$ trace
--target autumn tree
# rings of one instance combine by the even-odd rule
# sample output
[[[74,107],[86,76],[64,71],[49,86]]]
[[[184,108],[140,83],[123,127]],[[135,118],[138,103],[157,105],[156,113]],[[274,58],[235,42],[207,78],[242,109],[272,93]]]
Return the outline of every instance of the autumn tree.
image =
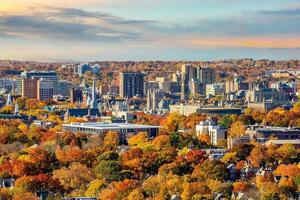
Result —
[[[62,149],[61,148],[57,148],[55,152],[55,157],[56,155],[57,160],[63,164],[69,164],[73,162],[83,162],[85,157],[85,153],[84,150],[83,150],[77,146],[67,146]]]
[[[239,121],[237,121],[233,123],[232,124],[229,130],[229,136],[232,137],[238,137],[244,135],[245,133],[246,128],[243,122]]]
[[[153,141],[152,140],[152,145],[158,150],[160,150],[164,148],[169,148],[171,144],[170,143],[170,137],[167,135],[160,135],[156,137],[155,137]]]
[[[104,138],[104,145],[108,147],[114,147],[118,145],[119,145],[120,138],[119,137],[119,133],[110,131],[108,132],[107,132]]]
[[[63,168],[56,170],[53,171],[53,178],[57,179],[61,182],[60,183],[64,188],[64,189],[68,191],[76,189],[83,187],[83,188],[87,188],[88,184],[91,180],[92,181],[94,177],[92,173],[89,168],[88,168],[84,165],[77,163],[73,163],[67,168]]]
[[[143,191],[141,189],[137,188],[130,192],[127,198],[129,199],[127,200],[143,200],[145,199],[143,193]]]
[[[91,181],[86,191],[85,190],[85,195],[88,196],[93,197],[97,197],[102,189],[105,188],[106,184],[106,182],[104,180],[100,179],[95,179]]]
[[[266,158],[267,157],[265,153],[266,152],[266,148],[261,145],[257,144],[252,150],[250,154],[247,159],[250,161],[253,166],[258,168],[259,167],[264,164],[265,164]]]
[[[200,164],[196,166],[195,167],[192,173],[192,178],[194,178],[200,181],[201,181],[211,178],[209,179],[221,180],[225,180],[229,178],[229,172],[225,165],[220,161],[216,160],[205,160],[204,163]]]
[[[234,182],[233,184],[234,192],[245,192],[250,186],[248,183],[244,182]]]
[[[120,164],[118,161],[108,160],[101,160],[98,165],[94,168],[95,173],[100,177],[98,178],[104,179],[110,181],[115,181],[120,179],[120,173],[122,169]]]
[[[129,146],[141,148],[146,148],[150,143],[148,141],[148,133],[144,132],[139,132],[138,134],[131,136],[128,140],[128,142]]]
[[[137,182],[133,180],[129,180],[127,179],[120,182],[114,182],[100,192],[99,197],[100,200],[121,200],[125,199],[134,188],[136,188]]]
[[[177,131],[180,126],[182,126],[183,121],[184,117],[179,114],[180,113],[175,112],[174,113],[170,113],[167,118],[163,125],[164,127],[168,132],[172,132]]]

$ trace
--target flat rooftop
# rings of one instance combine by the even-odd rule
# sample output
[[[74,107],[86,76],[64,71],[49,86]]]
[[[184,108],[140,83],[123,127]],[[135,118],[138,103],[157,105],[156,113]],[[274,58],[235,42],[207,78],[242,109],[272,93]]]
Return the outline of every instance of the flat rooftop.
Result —
[[[146,125],[138,124],[120,123],[114,123],[96,122],[90,122],[88,123],[78,123],[64,124],[61,126],[65,127],[84,128],[89,128],[99,130],[112,130],[129,129],[144,129],[157,128],[161,128],[160,126]]]

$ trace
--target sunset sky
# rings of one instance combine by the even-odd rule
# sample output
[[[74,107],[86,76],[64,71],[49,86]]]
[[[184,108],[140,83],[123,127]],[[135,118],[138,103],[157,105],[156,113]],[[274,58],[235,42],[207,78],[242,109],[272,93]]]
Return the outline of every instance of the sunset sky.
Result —
[[[138,60],[210,60],[232,58],[242,58],[246,57],[276,59],[300,59],[300,0],[186,0],[182,1],[172,0],[50,0],[0,0],[0,59],[14,59],[48,61]]]

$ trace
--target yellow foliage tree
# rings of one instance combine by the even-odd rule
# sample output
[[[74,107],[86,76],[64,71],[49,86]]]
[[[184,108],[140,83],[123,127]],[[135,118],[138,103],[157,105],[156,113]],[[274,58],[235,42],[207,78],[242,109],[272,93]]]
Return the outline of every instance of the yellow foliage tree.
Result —
[[[86,196],[95,197],[97,197],[103,187],[105,186],[106,182],[104,180],[96,179],[94,180],[90,183],[88,188],[85,193]]]
[[[133,189],[135,190],[131,191],[127,198],[129,200],[144,200],[144,196],[141,189],[137,188],[139,189]]]
[[[241,121],[237,121],[233,123],[232,122],[231,128],[230,126],[229,133],[230,137],[238,137],[244,135],[245,133],[246,128],[243,122]]]
[[[106,146],[113,147],[119,145],[119,134],[116,132],[109,131],[105,136],[104,139],[104,145]]]
[[[211,139],[209,135],[207,134],[200,134],[198,139],[203,143],[207,144],[207,145],[211,143]]]
[[[153,141],[152,142],[153,146],[158,150],[168,147],[170,147],[170,139],[168,135],[160,135],[156,137],[155,137]]]
[[[148,134],[145,132],[141,132],[137,134],[132,136],[128,139],[128,144],[131,146],[142,146],[147,144],[148,142]]]
[[[220,160],[225,163],[234,162],[236,159],[236,152],[229,152],[224,155],[224,157]]]

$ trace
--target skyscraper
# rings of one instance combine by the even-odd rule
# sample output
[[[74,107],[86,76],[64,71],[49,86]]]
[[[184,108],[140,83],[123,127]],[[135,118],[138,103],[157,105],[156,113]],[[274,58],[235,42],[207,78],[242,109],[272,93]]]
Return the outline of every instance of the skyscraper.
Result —
[[[181,81],[181,100],[188,100],[189,98],[190,91],[189,84],[190,81],[195,78],[196,72],[195,68],[190,64],[183,64],[181,67],[181,72],[182,76]]]
[[[83,100],[83,93],[82,88],[77,87],[73,87],[71,90],[70,99],[72,103],[78,102],[82,102]]]
[[[204,86],[204,88],[207,84],[211,84],[215,83],[216,76],[215,71],[213,68],[207,67],[197,67],[197,73],[196,77]]]
[[[40,79],[39,81],[38,79],[37,86],[37,99],[40,100],[46,100],[53,99],[54,91],[54,82],[50,80]]]
[[[38,79],[36,78],[22,78],[21,81],[21,85],[22,97],[30,98],[33,99],[37,99],[37,91],[38,83],[37,85]]]
[[[215,70],[209,67],[194,67],[190,64],[183,64],[181,67],[181,100],[188,100],[191,94],[192,95],[196,95],[201,89],[201,87],[204,95],[205,93],[205,89],[207,84],[211,84],[215,83]]]
[[[150,111],[157,111],[159,102],[159,98],[158,93],[159,93],[158,89],[151,89],[147,91],[147,110]]]
[[[49,80],[53,81],[55,85],[56,85],[58,81],[58,77],[56,72],[54,71],[26,71],[22,72],[19,78],[15,81],[16,89],[16,93],[18,94],[22,94],[23,97],[23,93],[22,89],[24,88],[22,84],[23,84],[23,79],[34,79],[38,80],[42,78],[42,79]],[[55,86],[54,89],[54,91],[57,87]],[[53,92],[56,93],[56,91]]]
[[[120,73],[120,96],[124,98],[126,97],[130,98],[137,95],[143,97],[144,95],[144,75],[143,73],[135,72],[124,72]]]

